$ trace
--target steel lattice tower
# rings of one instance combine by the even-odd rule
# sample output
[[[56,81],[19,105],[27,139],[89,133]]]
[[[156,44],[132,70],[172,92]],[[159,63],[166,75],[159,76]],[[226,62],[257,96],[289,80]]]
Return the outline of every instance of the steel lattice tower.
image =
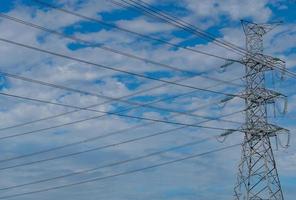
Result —
[[[279,98],[284,97],[279,93],[266,88],[266,73],[271,70],[274,70],[274,66],[284,67],[284,62],[278,59],[263,54],[263,36],[274,27],[278,24],[257,24],[245,21],[242,21],[243,28],[246,36],[246,43],[247,53],[243,59],[245,66],[246,76],[245,80],[246,84],[246,89],[244,94],[246,107],[246,120],[244,128],[245,132],[244,138],[244,142],[242,145],[242,155],[237,178],[237,184],[235,185],[234,192],[235,200],[284,200],[283,195],[271,144],[271,138],[276,136],[281,132],[287,130],[275,125],[268,123],[268,104],[272,104]],[[259,60],[262,62],[257,62]]]

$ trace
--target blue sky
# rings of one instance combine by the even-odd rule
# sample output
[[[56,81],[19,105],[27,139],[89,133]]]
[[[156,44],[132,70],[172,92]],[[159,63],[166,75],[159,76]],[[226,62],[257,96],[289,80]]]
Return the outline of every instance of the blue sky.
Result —
[[[227,81],[244,76],[244,67],[236,63],[228,66],[224,72],[220,68],[226,61],[189,51],[183,48],[173,48],[156,41],[141,38],[98,23],[70,15],[37,3],[32,0],[1,0],[0,5],[0,12],[62,33],[92,42],[100,46],[114,49],[178,68],[192,73],[183,73],[157,65],[116,54],[85,44],[38,30],[0,17],[0,37],[118,69],[172,82],[183,78],[182,84],[228,93],[236,94],[243,91],[243,81],[238,79],[235,86],[218,83],[212,79],[193,75],[208,72],[204,75]],[[128,96],[125,100],[135,103],[148,103],[156,101],[153,106],[180,112],[192,111],[194,115],[200,115],[209,117],[218,116],[241,110],[244,103],[236,97],[224,105],[216,103],[226,98],[225,95],[203,92],[180,86],[166,84],[77,62],[19,47],[0,41],[0,70],[6,72],[86,91],[113,98]],[[48,192],[23,196],[13,199],[64,199],[79,200],[83,199],[136,200],[232,199],[233,192],[240,155],[240,147],[162,167],[133,174]],[[296,39],[295,13],[296,5],[294,1],[274,0],[270,1],[210,0],[199,0],[162,1],[146,0],[152,5],[209,32],[219,38],[244,47],[245,39],[240,20],[244,19],[260,23],[283,21],[282,25],[277,27],[264,37],[264,50],[266,54],[284,59],[290,71],[296,72]],[[176,128],[178,125],[155,123],[143,127],[131,128],[148,122],[111,115],[106,116],[72,125],[3,140],[0,140],[0,160],[80,141],[129,128],[129,131],[45,154],[0,163],[0,168],[85,150],[130,139]],[[61,159],[1,171],[0,188],[16,185],[75,172],[110,163],[181,145],[189,142],[219,135],[221,131],[191,127],[156,137]],[[186,47],[207,52],[231,59],[240,59],[239,56],[197,36],[181,30],[129,8],[121,8],[106,0],[47,0],[58,6],[120,27]],[[90,111],[80,111],[60,117],[12,129],[1,130],[6,127],[74,110],[69,108],[21,100],[0,95],[0,135],[7,136],[67,123],[99,115]],[[291,130],[290,148],[286,149],[281,148],[277,150],[273,140],[280,179],[286,200],[294,200],[296,181],[296,150],[295,129],[296,109],[295,79],[287,77],[283,82],[276,78],[276,83],[268,82],[269,87],[288,95],[288,112],[285,117],[280,114],[284,102],[277,102],[277,117],[273,118],[272,105],[269,113],[271,122],[276,123]],[[118,166],[63,179],[10,190],[2,191],[0,197],[21,192],[26,192],[112,174],[147,166],[241,142],[243,138],[242,134],[238,133],[229,136],[223,144],[213,139],[200,144],[173,151],[160,155]],[[95,109],[107,112],[116,112],[132,106],[123,102],[104,103],[107,99],[62,90],[10,78],[0,75],[0,88],[1,92],[83,107],[101,103]],[[121,113],[133,116],[193,124],[204,120],[195,116],[181,115],[171,112],[146,107],[127,110]],[[237,123],[210,121],[202,125],[226,128],[239,128]],[[244,122],[242,113],[224,118],[238,122]],[[164,84],[162,87],[132,96],[129,95]],[[285,135],[280,138],[284,144],[286,139]]]

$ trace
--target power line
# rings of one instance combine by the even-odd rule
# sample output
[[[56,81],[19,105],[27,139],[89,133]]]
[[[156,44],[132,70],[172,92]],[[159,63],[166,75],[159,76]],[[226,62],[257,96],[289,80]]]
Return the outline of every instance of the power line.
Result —
[[[173,43],[157,38],[153,37],[134,31],[122,27],[116,26],[118,25],[108,23],[103,21],[102,20],[87,16],[62,8],[59,7],[44,1],[38,0],[32,0],[35,2],[48,7],[59,11],[70,15],[78,17],[82,19],[95,22],[100,24],[106,27],[110,27],[118,30],[124,32],[135,35],[135,36],[150,40],[156,41],[167,45],[171,47],[180,48],[193,52],[200,54],[201,54],[219,59],[228,61],[229,59],[212,54],[206,52],[191,48],[182,46],[177,44]]]
[[[109,112],[92,109],[87,109],[85,108],[72,105],[65,104],[52,102],[35,98],[31,98],[17,95],[9,94],[1,92],[0,91],[0,95],[27,100],[42,103],[59,106],[84,110],[90,111],[107,114],[108,115],[115,115],[117,116],[129,118],[143,120],[157,122],[168,124],[177,125],[184,125],[192,127],[209,129],[218,130],[228,131],[232,129],[229,129],[217,127],[205,126],[201,126],[192,124],[188,124],[179,122],[170,121],[158,119],[144,117],[134,116],[122,114],[115,112]],[[34,131],[30,131],[28,132],[27,132],[16,134],[0,137],[0,140],[26,135],[31,134],[36,132]],[[46,130],[49,128],[45,128],[42,130]],[[66,123],[69,124],[73,124],[71,121],[70,123]],[[59,127],[59,124],[58,126],[55,127]]]
[[[71,111],[51,116],[31,121],[14,125],[6,127],[0,128],[0,131],[8,130],[9,129],[23,126],[42,121],[51,119],[80,111],[81,110],[73,110],[75,111]],[[10,77],[12,78],[39,84],[47,86],[53,86],[53,84],[40,82],[39,80],[35,80],[25,77],[1,71],[0,72],[5,76]],[[135,95],[154,90],[168,85],[169,84],[165,83],[154,87],[138,91],[131,94],[116,98],[116,100],[119,99],[135,96]],[[225,83],[229,83],[235,85],[240,85],[233,82],[237,81],[242,79],[246,77],[240,77],[235,79],[224,81],[222,82]],[[113,101],[114,100],[110,101],[105,101],[101,103],[97,104],[93,104],[85,108],[90,108],[105,104]],[[197,77],[195,76],[191,77],[187,77],[179,79],[172,82],[180,82],[191,79]],[[209,73],[215,70],[214,68],[201,72],[200,75]],[[57,88],[61,89],[65,89],[65,86],[57,86]],[[89,92],[83,91],[81,91],[83,95],[84,94]],[[209,89],[214,87],[217,85],[212,86],[206,88]],[[70,91],[77,90],[71,88]],[[217,84],[218,87],[221,84]],[[184,93],[185,96],[188,93]],[[188,94],[192,93],[193,92],[189,92]],[[192,91],[195,92],[195,91],[196,90]]]
[[[188,127],[189,126],[182,126],[177,128],[169,129],[164,131],[160,131],[155,133],[143,136],[137,137],[119,142],[108,144],[85,150],[81,151],[79,151],[67,154],[52,156],[54,157],[45,158],[33,161],[31,161],[19,164],[7,166],[8,167],[2,167],[1,166],[0,171],[11,169],[18,167],[22,167],[32,165],[46,162],[70,157],[91,152],[109,148],[112,147],[120,146],[124,144],[127,144],[135,142],[144,140],[150,138],[166,134],[176,132]],[[204,122],[200,122],[199,124],[206,123]],[[37,155],[39,154],[35,154],[33,155]],[[237,130],[232,130],[235,131]]]
[[[30,165],[37,164],[54,160],[70,157],[82,154],[100,150],[121,145],[130,143],[143,140],[145,139],[154,137],[181,130],[185,128],[190,127],[186,125],[184,126],[178,127],[173,129],[169,129],[164,131],[162,131],[147,135],[134,138],[111,144],[109,144],[82,151],[79,151],[67,154],[55,156],[54,157],[46,158],[34,161],[27,162],[19,164],[9,166],[0,168],[0,171],[11,169],[13,168],[26,166]],[[231,131],[232,133],[236,131],[242,131],[239,129],[232,129],[225,132],[227,132]],[[209,121],[211,120],[209,120],[207,121],[203,121],[195,124],[197,125],[205,123]],[[243,111],[239,111],[237,112],[241,112]]]
[[[152,109],[160,110],[161,111],[177,113],[189,116],[201,118],[208,118],[208,117],[200,115],[195,114],[191,114],[181,111],[164,108],[153,106],[149,104],[144,104],[135,102],[127,101],[129,100],[124,100],[121,98],[115,98],[96,93],[91,92],[74,88],[67,87],[62,85],[59,85],[43,81],[30,78],[13,74],[1,71],[0,70],[0,74],[2,74],[5,76],[20,80],[29,82],[59,89],[68,91],[85,95],[88,95],[101,98],[107,99],[111,101],[117,101],[131,105],[136,105],[136,107],[144,107]],[[217,84],[218,87],[221,84]]]
[[[80,141],[60,146],[45,150],[39,151],[38,154],[52,151],[60,149],[79,144],[99,139],[124,132],[138,128],[150,125],[155,123],[157,122],[148,122],[150,123],[145,123],[140,125],[129,127],[129,128],[118,131],[112,132],[108,134],[103,135],[94,137]],[[76,121],[72,121],[71,123],[61,124],[57,126],[55,126],[47,127],[46,130],[48,130],[65,126],[84,122],[90,120],[96,119],[104,116],[102,115],[98,115],[100,116],[96,116]],[[192,113],[201,109],[217,104],[223,103],[225,101],[220,99],[218,100],[212,101],[198,107],[189,111],[186,112],[191,113]],[[9,158],[2,160],[0,160],[0,162],[3,162],[20,158],[35,155],[37,152],[33,153],[31,153],[18,156]],[[149,103],[147,104],[152,104],[157,103],[157,102],[171,99],[171,97],[166,97],[168,98],[160,99]],[[174,98],[190,94],[196,91],[192,91],[190,92],[181,94],[173,97]],[[210,120],[222,120],[222,117],[217,118],[213,118]],[[45,129],[40,129],[38,130],[34,130],[34,134],[35,133],[39,131],[43,131]],[[172,115],[172,117],[180,115],[181,114],[174,114],[176,115]],[[69,111],[72,112],[78,111],[80,110],[75,110],[73,111]],[[119,113],[123,111],[126,111],[122,109]],[[214,87],[215,86],[211,86],[207,88]],[[85,108],[88,108],[92,106],[89,106]],[[223,117],[225,117],[228,115],[224,115]],[[60,114],[61,115],[64,113]]]
[[[24,154],[9,158],[1,160],[0,159],[0,163],[18,159],[29,157],[58,150],[77,145],[93,141],[112,136],[124,133],[125,132],[153,124],[154,122],[149,122],[151,123],[147,123],[135,126],[129,127],[127,128],[102,135],[90,138],[60,146],[48,149],[35,152],[27,154]],[[128,143],[145,139],[165,134],[177,131],[189,127],[187,124],[183,126],[159,132],[153,134],[140,137],[109,145],[101,146],[103,147],[98,147],[84,151],[73,153],[42,160],[41,162],[48,161],[52,160],[66,157],[73,156],[85,153],[99,150]],[[238,111],[223,115],[218,117],[217,119],[221,119],[230,116],[244,112],[246,110],[241,110],[239,111]],[[197,123],[194,125],[199,125],[207,122],[214,121],[209,119],[210,120],[205,120]],[[224,133],[237,131],[237,129],[230,129],[232,130],[228,130]],[[49,130],[57,127],[53,126],[46,129],[47,130]],[[75,122],[71,122],[71,124],[76,123],[80,123],[81,121],[73,121]],[[41,129],[39,130],[35,130],[35,132],[39,132],[44,130]],[[40,163],[40,161],[35,161],[32,163]],[[9,169],[15,167],[14,165],[13,167],[6,168],[4,169]],[[63,124],[58,127],[65,126],[65,124],[64,124]],[[23,164],[19,164],[21,165],[16,165],[19,166],[23,166]],[[84,119],[83,121],[88,120],[90,119]],[[31,164],[32,162],[28,163]],[[1,167],[0,170],[2,169]]]
[[[128,5],[137,10],[147,14],[155,18],[160,19],[165,22],[170,24],[178,28],[180,28],[188,32],[194,33],[208,41],[210,41],[221,47],[225,48],[225,46],[228,50],[232,51],[232,48],[238,48],[239,51],[241,51],[241,48],[234,45],[221,40],[218,40],[216,37],[209,33],[204,31],[203,30],[176,17],[164,13],[160,10],[142,1],[137,2],[132,0],[127,1],[125,0],[120,0],[126,4],[124,4],[111,0],[110,1],[110,2],[121,7],[126,7],[123,5]]]
[[[209,35],[211,40],[217,40],[216,36],[208,32],[206,32],[200,28],[181,19],[180,18],[173,15],[170,15],[155,7],[149,4],[144,1],[140,0],[137,1],[145,5],[146,5],[146,9],[148,6],[152,11],[154,10],[159,11],[157,12],[161,14],[160,15],[174,19],[190,27],[190,26],[198,30],[202,33],[206,33],[207,38]],[[220,41],[229,45],[233,46],[234,48],[241,49],[239,50],[245,51],[246,50],[241,47],[236,45],[228,42],[220,38],[218,41]],[[135,3],[137,2],[130,0]]]
[[[101,20],[91,17],[87,16],[62,8],[41,0],[32,0],[35,1],[35,2],[48,7],[59,11],[70,15],[78,17],[82,19],[95,22],[108,27],[114,28],[121,31],[128,33],[133,34],[139,37],[151,40],[157,41],[164,44],[168,45],[172,47],[181,48],[194,52],[203,54],[209,56],[228,61],[233,61],[237,62],[237,60],[234,60],[222,57],[212,54],[211,54],[201,51],[187,47],[182,46],[172,43],[156,38],[127,29],[117,26],[113,24],[107,23]],[[226,41],[223,41],[224,45],[230,44],[230,47],[233,46],[242,50],[243,49],[245,54],[250,55],[248,58],[250,59],[266,65],[268,64],[274,67],[283,72],[287,73],[290,77],[295,78],[296,78],[296,73],[290,71],[285,69],[283,69],[269,62],[262,61],[261,59],[255,57],[251,57],[250,52],[247,52],[246,50],[231,43]],[[211,35],[212,39],[213,40],[218,41],[215,36]],[[193,25],[186,22],[188,26],[188,24],[193,27]],[[196,30],[198,27],[194,26]],[[206,34],[210,34],[208,33],[206,32]],[[199,31],[201,30],[200,28]]]
[[[65,112],[59,114],[46,117],[38,119],[31,121],[18,124],[1,128],[0,127],[0,131],[2,131],[6,130],[23,126],[47,120],[56,118],[70,114],[81,111],[80,109],[76,109],[71,111]],[[124,98],[133,97],[133,96],[157,89],[167,86],[168,85],[164,83],[164,84],[157,85],[157,86],[141,90],[140,91],[134,92],[131,94],[125,95],[118,98]],[[91,108],[106,104],[107,103],[112,102],[110,101],[103,101],[105,102],[90,105],[85,107],[86,108]],[[185,95],[193,93],[197,91],[195,90],[189,92],[183,93],[182,96]],[[189,80],[191,78],[183,78],[175,81],[178,82],[185,80]],[[182,95],[176,95],[175,96],[176,98],[180,96]]]
[[[216,36],[213,35],[189,23],[182,20],[177,17],[167,14],[158,9],[143,1],[138,1],[138,2],[131,0],[120,0],[126,4],[124,4],[111,0],[110,1],[110,2],[117,5],[123,7],[127,7],[124,5],[128,5],[135,9],[154,18],[159,19],[176,27],[186,31],[197,35],[208,41],[210,41],[221,47],[226,48],[231,51],[235,50],[239,52],[243,56],[247,51],[241,47],[238,46],[226,41],[221,39],[217,39]],[[133,2],[131,3],[128,2]]]
[[[121,7],[126,8],[127,8],[126,4],[127,5],[136,10],[142,12],[142,13],[165,22],[176,27],[186,31],[193,34],[197,35],[201,37],[207,41],[213,42],[216,45],[231,51],[240,55],[245,55],[245,52],[242,53],[240,49],[237,53],[237,49],[235,49],[231,43],[226,43],[223,41],[218,40],[215,36],[212,36],[208,33],[198,28],[192,28],[193,25],[188,26],[188,23],[184,25],[184,22],[181,23],[179,19],[175,19],[171,17],[171,15],[164,14],[164,13],[160,11],[156,11],[156,9],[149,5],[149,7],[143,5],[131,0],[132,4],[124,0],[120,0],[125,4],[110,0],[110,2]]]
[[[80,109],[76,109],[78,110],[75,110],[63,113],[56,115],[51,116],[39,119],[24,123],[19,124],[12,126],[5,127],[1,129],[0,130],[6,130],[12,128],[18,127],[26,125],[33,123],[39,122],[44,120],[53,119],[67,114],[74,113],[80,111]],[[85,122],[86,121],[99,118],[104,116],[102,115],[99,116],[95,116],[95,117],[88,118],[81,120],[75,121],[71,123],[68,123],[56,126],[46,128],[47,130],[52,128],[56,128],[60,127],[77,123]],[[173,96],[174,97],[169,97],[161,99],[148,103],[147,104],[147,105],[156,103],[162,101],[169,100],[173,98],[177,98],[183,96],[191,94],[197,91],[194,90],[189,92],[188,92]],[[192,110],[191,113],[194,111],[210,106],[210,105],[222,103],[224,102],[223,98],[222,100],[217,100],[213,102],[209,102],[209,103]],[[147,89],[147,90],[138,91],[137,94],[144,92],[148,90],[154,89],[156,88],[165,86],[167,84],[161,84],[161,85]],[[86,108],[91,108],[105,103],[107,102],[102,102],[104,103],[89,105],[91,106],[83,107]],[[224,120],[222,121],[227,121],[233,123],[238,123],[233,121],[228,120]],[[215,85],[207,87],[208,88],[215,87]],[[129,97],[132,95],[127,95],[123,97]],[[219,120],[216,118],[217,119],[213,118],[210,119],[217,120]],[[121,112],[126,110],[122,110],[118,112]],[[44,130],[42,129],[38,130],[40,131]],[[36,129],[34,132],[38,132]],[[133,108],[129,108],[127,109],[131,109]],[[237,81],[239,79],[238,77]],[[1,163],[1,159],[0,161]]]
[[[0,38],[0,41],[11,44],[29,49],[40,52],[48,54],[66,59],[86,64],[102,69],[105,69],[117,72],[123,73],[134,76],[147,79],[165,83],[183,87],[187,88],[194,89],[206,92],[209,92],[217,94],[223,94],[227,96],[236,97],[238,97],[238,95],[231,94],[210,90],[204,89],[184,84],[176,83],[171,81],[160,79],[159,79],[149,76],[120,69],[104,65],[103,65],[89,61],[83,59],[77,58],[63,54],[61,54],[43,49],[21,43],[16,42],[2,38]]]
[[[26,122],[13,125],[1,128],[0,127],[0,131],[2,131],[14,128],[20,127],[31,124],[47,120],[56,118],[70,114],[81,111],[80,109],[70,111],[61,113],[56,115],[52,115],[47,117],[41,118],[34,120]],[[168,85],[164,83],[164,84],[157,85],[157,86],[146,89],[141,90],[136,92],[134,92],[131,94],[125,95],[121,97],[119,97],[120,99],[123,98],[133,97],[134,96],[140,94],[157,89],[167,86]],[[152,102],[155,103],[161,101],[168,100],[173,98],[177,98],[182,96],[186,96],[192,94],[196,92],[196,90],[192,90],[192,91],[179,94],[180,95],[175,95],[171,98],[167,97],[169,98],[160,99],[159,101]],[[111,101],[103,101],[105,102],[90,105],[83,108],[91,108],[106,104],[106,103],[113,102]],[[191,78],[183,78],[175,81],[177,82],[184,81],[184,80],[188,80]],[[232,81],[240,80],[242,78],[239,78],[231,80]],[[216,103],[222,103],[223,100],[218,100],[220,101],[214,103],[218,104]],[[212,88],[212,86],[209,86],[211,87],[206,87],[208,88]],[[214,88],[216,85],[213,86]]]
[[[70,177],[95,171],[100,169],[112,167],[120,165],[139,160],[145,159],[150,157],[155,156],[168,152],[191,146],[194,146],[201,143],[208,141],[217,137],[219,137],[219,134],[218,136],[214,136],[199,140],[197,140],[177,146],[147,154],[128,159],[120,161],[118,161],[108,164],[95,167],[70,173],[58,176],[53,177],[30,182],[22,184],[10,186],[2,188],[0,188],[0,191],[13,189],[22,187],[46,182],[60,179]]]
[[[43,192],[39,190],[30,192],[29,193],[34,193]],[[236,131],[234,129],[230,130],[229,128],[228,131]],[[47,191],[50,189],[46,188],[48,189],[41,189]],[[23,193],[22,193],[20,196],[23,194],[24,195],[28,193]],[[57,186],[54,188],[59,187],[61,186]],[[140,170],[138,169],[137,169],[138,171]],[[73,184],[78,184],[76,183],[75,183]],[[20,195],[18,194],[17,194],[15,195]],[[10,199],[10,194],[9,197]],[[2,198],[4,197],[0,197],[1,198]],[[161,166],[162,166],[162,165],[161,164]],[[125,173],[126,173],[126,172],[125,171]],[[121,174],[122,176],[122,173]],[[118,175],[118,174],[117,173],[117,175]],[[114,176],[114,175],[113,174],[113,176]],[[119,176],[120,176],[120,175],[119,174]]]
[[[188,32],[201,36],[208,41],[211,41],[217,45],[223,47],[223,46],[227,49],[233,52],[243,56],[247,55],[249,60],[250,59],[265,65],[269,65],[273,67],[282,72],[287,73],[290,77],[295,78],[296,78],[296,73],[290,71],[284,68],[282,68],[269,61],[265,61],[261,59],[244,49],[224,40],[218,40],[216,37],[209,33],[204,31],[193,25],[183,21],[182,20],[180,24],[180,19],[177,18],[173,20],[171,16],[160,11],[155,11],[155,8],[151,8],[150,4],[145,3],[145,4],[150,6],[148,7],[143,5],[136,2],[132,0],[128,0],[133,3],[126,2],[125,0],[120,0],[122,1],[138,10],[139,10],[151,16],[162,20],[172,25],[182,29]],[[126,7],[122,4],[111,0],[112,3],[122,7]]]
[[[151,38],[151,37],[144,34],[143,34],[120,27],[117,26],[112,24],[109,24],[100,20],[90,17],[82,15],[78,13],[64,9],[44,1],[40,0],[32,0],[42,5],[44,5],[53,9],[55,9],[68,14],[81,18],[87,20],[96,22],[109,27],[115,28],[122,31],[134,34],[141,37],[154,40],[156,39],[155,38]],[[118,2],[117,2],[110,0],[111,3],[117,4],[122,6],[123,5]],[[217,58],[219,58],[225,60],[232,60],[222,57],[218,56]],[[216,40],[216,38],[212,36],[212,40]],[[196,49],[193,49],[189,48],[189,49],[194,51]],[[217,55],[209,55],[214,57]],[[201,33],[200,32],[201,36],[202,31],[200,31]],[[177,47],[179,47],[180,47],[178,44]],[[159,41],[160,43],[162,40]],[[163,42],[166,43],[166,41]],[[187,48],[186,49],[188,48],[184,47],[183,48]],[[200,51],[196,52],[199,53],[199,52]],[[127,1],[126,3],[128,4]],[[175,45],[172,46],[174,46],[176,47]],[[205,52],[200,52],[203,53]],[[158,39],[155,40],[157,40],[158,41]],[[181,47],[182,49],[182,45]]]
[[[112,136],[133,130],[139,128],[151,125],[156,123],[158,122],[148,122],[142,124],[130,127],[109,133],[93,137],[64,145],[59,146],[36,152],[25,154],[20,155],[0,160],[0,163],[9,161],[22,158],[31,156],[43,153],[47,153],[53,151],[69,147],[85,143],[93,141],[107,137]],[[87,118],[80,120],[73,121],[70,123],[66,123],[55,126],[51,126],[46,128],[46,130],[50,130],[52,129],[59,128],[70,125],[80,123],[91,120],[100,118],[103,116],[101,115],[97,116]],[[196,108],[189,111],[190,113],[203,109],[216,103],[220,103],[221,101],[222,100],[215,101],[217,102],[212,102],[199,106]],[[233,115],[243,112],[244,111],[238,111],[229,114],[214,118],[210,119],[219,121],[223,119],[222,118]],[[34,133],[44,131],[44,128],[40,129],[34,130]],[[172,115],[172,117],[180,115],[178,114],[174,114],[176,115]]]
[[[200,76],[207,79],[212,80],[219,82],[227,83],[223,80],[201,74],[193,71],[189,71],[175,67],[173,66],[149,59],[137,56],[133,54],[131,54],[108,47],[101,43],[96,43],[89,41],[73,36],[67,35],[61,32],[56,31],[30,22],[14,17],[1,13],[0,12],[0,17],[19,23],[36,29],[40,30],[66,38],[89,45],[92,47],[98,48],[117,54],[131,58],[149,63],[169,69],[189,74],[196,76]],[[240,86],[242,86],[238,84],[234,85]],[[230,84],[235,84],[233,83],[228,83]]]
[[[78,17],[85,20],[96,22],[105,26],[117,29],[121,31],[133,34],[139,36],[139,37],[160,42],[176,48],[181,48],[194,52],[199,53],[224,60],[229,61],[233,61],[237,62],[237,60],[230,59],[211,54],[201,51],[187,47],[182,46],[159,39],[151,37],[150,36],[132,31],[131,30],[116,26],[117,25],[107,23],[101,20],[87,16],[68,10],[40,0],[32,0],[35,1],[35,2],[48,7],[59,11],[64,13]],[[231,49],[232,48],[234,47],[243,50],[245,54],[243,56],[246,54],[250,56],[247,58],[266,65],[268,64],[281,71],[287,73],[290,77],[295,78],[296,78],[296,73],[290,71],[279,67],[269,62],[265,62],[260,59],[259,59],[252,55],[244,49],[224,40],[223,41],[222,45],[229,45]],[[211,35],[211,40],[220,41],[215,36]],[[195,26],[194,27],[193,32],[194,30],[199,28]],[[114,3],[114,0],[110,2]],[[121,3],[115,2],[116,3],[120,4]],[[206,32],[206,34],[210,34],[208,33]],[[189,24],[188,22],[185,23]],[[189,25],[193,26],[192,24]],[[198,30],[201,31],[201,29]]]
[[[171,164],[180,162],[198,157],[199,157],[214,153],[233,148],[238,146],[242,144],[240,143],[236,144],[220,148],[219,148],[209,151],[203,153],[195,154],[181,158],[169,161],[156,164],[141,168],[130,170],[123,172],[105,176],[97,177],[90,179],[85,180],[63,185],[51,187],[46,188],[27,192],[13,194],[0,197],[0,199],[5,199],[22,196],[28,195],[45,192],[74,186],[103,180],[120,176],[127,175],[150,169],[157,168],[163,166],[169,165]]]

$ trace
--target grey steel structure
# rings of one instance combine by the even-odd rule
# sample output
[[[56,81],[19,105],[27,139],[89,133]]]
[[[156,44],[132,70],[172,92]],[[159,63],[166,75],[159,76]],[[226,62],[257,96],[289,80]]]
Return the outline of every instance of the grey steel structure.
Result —
[[[246,37],[246,43],[247,53],[243,59],[245,65],[246,75],[246,89],[244,95],[246,107],[246,123],[243,128],[245,130],[244,141],[242,148],[242,154],[237,177],[237,183],[234,189],[235,200],[284,200],[283,195],[274,157],[273,150],[271,144],[271,138],[287,130],[278,126],[268,122],[268,104],[274,104],[277,99],[283,97],[283,95],[275,91],[266,88],[266,73],[276,68],[285,68],[284,62],[279,59],[264,55],[263,52],[263,36],[269,31],[274,28],[277,24],[257,24],[245,21],[241,21]],[[259,60],[263,62],[256,62]]]

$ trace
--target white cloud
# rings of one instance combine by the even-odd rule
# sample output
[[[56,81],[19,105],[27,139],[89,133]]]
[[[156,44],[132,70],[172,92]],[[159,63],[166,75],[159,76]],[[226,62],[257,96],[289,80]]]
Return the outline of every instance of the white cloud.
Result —
[[[222,152],[218,154],[142,173],[108,180],[89,185],[34,196],[20,199],[30,199],[39,197],[50,200],[59,198],[70,199],[85,199],[84,189],[96,199],[136,199],[140,194],[143,199],[164,199],[179,187],[187,189],[204,199],[206,194],[211,194],[206,199],[229,198],[232,194],[232,185],[234,184],[236,167],[240,152],[238,147],[232,151]],[[47,55],[1,43],[0,52],[2,56],[0,69],[30,77],[114,97],[124,96],[140,90],[160,84],[152,81],[136,79],[145,83],[135,90],[129,90],[125,82],[112,77],[119,73],[92,67],[88,65]],[[118,160],[124,159],[214,135],[219,132],[191,128],[162,136],[99,151],[71,158],[29,167],[13,169],[4,173],[1,185],[11,185],[79,170]],[[100,118],[70,126],[24,137],[17,139],[3,140],[1,144],[2,158],[57,146],[123,129],[138,124],[134,120],[110,116]],[[103,30],[92,33],[75,33],[77,37],[106,44],[113,48],[188,70],[202,71],[216,68],[225,62],[187,51],[183,49],[172,50],[165,46],[156,46],[146,41],[140,41],[131,35],[112,30]],[[39,43],[36,38],[44,33],[3,20],[0,21],[1,37],[25,43],[109,66],[138,73],[153,72],[162,68],[134,60],[95,48],[85,48],[73,51],[66,47],[72,41],[47,34],[43,43]],[[197,21],[204,27],[208,27],[207,17],[212,25],[220,20],[220,16],[226,16],[235,21],[247,17],[260,21],[267,21],[271,15],[271,11],[266,5],[266,1],[197,1],[187,0],[183,2],[192,13],[187,17],[191,23]],[[28,102],[26,103],[8,98],[1,98],[1,105],[7,109],[0,112],[1,127],[57,114],[71,109]],[[96,97],[92,97],[22,82],[10,79],[11,86],[6,92],[53,101],[59,101],[73,105],[84,106],[105,101]],[[54,29],[72,25],[81,19],[52,10],[43,11],[28,7],[18,6],[8,14]],[[108,174],[151,164],[162,159],[166,160],[196,152],[203,152],[223,145],[214,140],[183,151],[172,153],[138,162],[67,180],[59,181],[59,184],[97,175]],[[135,128],[126,133],[45,155],[50,156],[72,152],[158,132],[175,127],[158,123],[139,129]],[[175,99],[172,103],[162,102],[155,105],[166,108],[190,110],[215,100],[219,100],[225,96],[213,96],[206,93],[198,92],[193,95]],[[152,22],[143,17],[134,19],[116,21],[121,26],[144,33],[169,33],[173,28],[158,22]],[[56,119],[3,132],[8,135],[60,124],[96,115],[96,113],[84,111]],[[66,7],[89,16],[98,17],[97,12],[118,9],[104,3],[92,0],[77,6],[75,1],[66,1]],[[274,45],[278,51],[270,51],[285,57],[283,51],[287,48],[292,48],[290,28],[285,28],[282,41],[281,37],[274,40],[267,39],[267,47]],[[193,113],[202,115],[223,114],[239,110],[242,102],[235,98],[223,109],[206,108]],[[220,29],[223,38],[243,47],[244,37],[240,27]],[[209,76],[227,80],[242,76],[243,67],[237,64],[228,68],[224,74],[213,70]],[[232,53],[209,43],[196,45],[192,48],[231,58],[236,56]],[[169,86],[148,93],[153,96],[179,94],[191,90],[180,87]],[[293,170],[295,155],[283,155],[280,161],[284,163],[280,168],[289,172],[287,176],[295,177]],[[182,83],[204,88],[218,83],[202,78],[194,78]],[[178,116],[170,119],[186,123],[197,121],[192,117]],[[241,141],[241,134],[227,138],[225,145]],[[160,114],[147,109],[143,116],[148,117],[163,118]],[[104,111],[111,110],[115,107],[109,103],[95,108]],[[231,124],[210,121],[209,126],[229,127]],[[213,88],[218,91],[224,91],[229,88],[221,84]],[[226,118],[237,121],[243,120],[241,114]],[[141,114],[136,109],[127,114]],[[93,84],[98,79],[104,84]],[[226,191],[214,190],[210,188],[221,188]],[[172,77],[167,80],[174,80],[181,77]],[[289,57],[289,62],[293,63],[293,58]],[[169,199],[177,199],[180,197],[176,196]],[[44,158],[40,156],[34,159]],[[58,185],[54,182],[50,185]]]
[[[129,20],[121,20],[117,21],[117,25],[124,27],[128,29],[134,30],[134,31],[147,34],[152,33],[157,33],[167,31],[171,31],[172,29],[172,27],[164,23],[152,22],[150,22],[142,18],[137,18],[139,19]]]
[[[231,20],[236,21],[246,18],[251,18],[255,21],[260,22],[266,22],[270,17],[272,13],[270,9],[267,6],[267,1],[261,1],[259,2],[255,0],[242,0],[244,1],[236,0],[226,0],[222,1],[214,0],[207,1],[201,0],[203,1],[186,0],[184,4],[185,6],[186,4],[188,8],[196,18],[197,20],[208,19],[212,20],[218,23],[220,20],[219,18],[224,15],[230,18]]]

